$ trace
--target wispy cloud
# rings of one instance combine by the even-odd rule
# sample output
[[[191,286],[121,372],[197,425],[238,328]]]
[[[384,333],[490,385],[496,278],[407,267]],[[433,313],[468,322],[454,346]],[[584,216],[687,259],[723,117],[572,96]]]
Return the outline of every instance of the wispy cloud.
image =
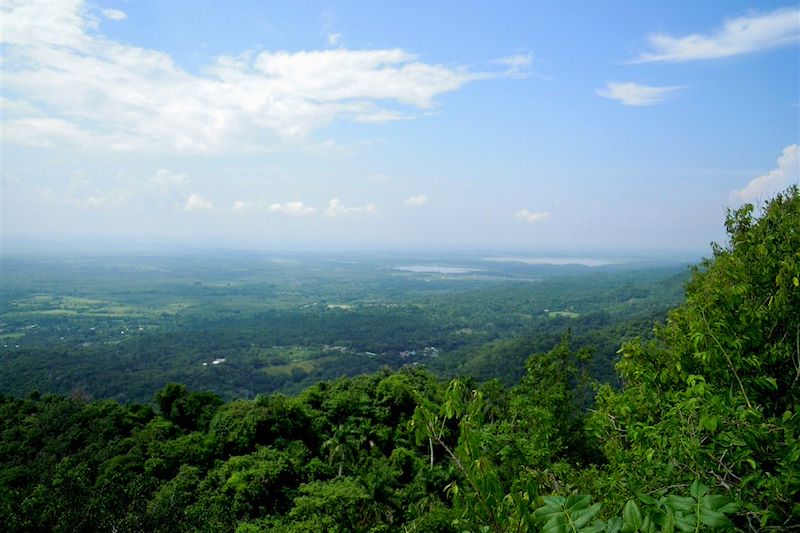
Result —
[[[726,20],[720,28],[707,35],[695,34],[679,37],[658,33],[649,36],[648,41],[653,50],[641,54],[633,63],[656,62],[680,62],[727,57],[755,52],[796,43],[800,38],[800,9],[793,7],[781,9],[767,13],[753,13]]]
[[[106,18],[111,20],[118,21],[124,20],[127,18],[127,14],[123,11],[116,9],[102,9],[102,13]]]
[[[347,207],[342,204],[338,198],[335,198],[330,200],[328,207],[325,212],[325,215],[332,217],[365,214],[377,214],[377,208],[372,204],[368,204],[361,206]]]
[[[519,220],[526,223],[533,223],[541,221],[547,219],[550,215],[549,211],[533,212],[526,208],[524,208],[515,213],[515,217]]]
[[[328,33],[327,36],[327,41],[330,46],[337,46],[340,42],[342,37],[340,33]]]
[[[606,87],[595,91],[596,94],[605,98],[616,100],[625,105],[632,106],[649,106],[657,104],[673,96],[675,92],[683,88],[682,86],[661,86],[663,87],[643,85],[631,82],[622,83],[614,82],[607,82]]]
[[[403,201],[403,205],[410,207],[418,207],[426,204],[428,200],[428,196],[423,194],[414,195],[407,198]]]
[[[742,189],[731,191],[730,196],[731,200],[743,202],[757,202],[768,198],[791,184],[800,184],[800,147],[796,144],[792,144],[784,149],[781,156],[777,160],[777,167],[766,174],[754,178]]]
[[[525,59],[511,60],[510,69],[479,73],[469,68],[429,63],[402,49],[351,50],[342,48],[294,52],[266,51],[217,57],[197,74],[182,69],[168,53],[119,43],[102,35],[90,10],[81,0],[31,0],[24,2],[3,2],[0,11],[1,37],[4,48],[2,71],[6,97],[13,100],[24,93],[26,102],[35,106],[37,112],[5,119],[4,141],[20,144],[91,147],[102,150],[177,152],[204,154],[263,150],[289,140],[305,140],[312,131],[339,120],[381,124],[409,118],[436,107],[437,98],[476,80],[514,76],[513,69],[524,67]],[[118,19],[121,15],[107,11],[106,16]]]
[[[511,76],[520,77],[528,77],[531,73],[531,68],[533,64],[533,56],[529,53],[524,54],[515,54],[498,59],[496,62],[507,67],[507,74]]]

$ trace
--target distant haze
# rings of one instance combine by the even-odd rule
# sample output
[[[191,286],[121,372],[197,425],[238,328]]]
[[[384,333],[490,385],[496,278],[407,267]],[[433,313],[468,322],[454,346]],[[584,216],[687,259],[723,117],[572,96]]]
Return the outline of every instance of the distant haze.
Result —
[[[585,266],[602,266],[614,264],[616,262],[604,259],[578,257],[574,258],[564,257],[491,257],[486,259],[487,261],[502,262],[517,262],[532,265],[560,265],[577,264]]]

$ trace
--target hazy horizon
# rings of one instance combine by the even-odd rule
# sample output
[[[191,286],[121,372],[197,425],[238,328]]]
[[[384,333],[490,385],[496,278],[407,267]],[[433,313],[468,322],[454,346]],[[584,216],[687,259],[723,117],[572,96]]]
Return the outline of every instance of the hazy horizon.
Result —
[[[800,179],[800,8],[788,1],[690,3],[534,4],[388,3],[351,4],[338,2],[274,5],[237,1],[220,8],[188,2],[34,0],[2,3],[2,224],[0,243],[5,252],[24,246],[63,248],[189,247],[243,249],[533,250],[580,254],[613,250],[710,255],[710,242],[724,242],[725,209],[764,200]]]
[[[328,257],[358,255],[382,255],[404,257],[417,255],[437,258],[482,257],[497,261],[515,258],[578,258],[663,260],[697,260],[711,255],[711,246],[701,249],[677,248],[607,248],[507,247],[487,245],[465,245],[451,244],[429,245],[377,245],[366,243],[349,245],[344,247],[333,244],[319,243],[271,244],[245,243],[234,244],[185,241],[181,242],[131,241],[116,242],[109,240],[52,240],[6,239],[0,251],[0,255],[9,257],[28,254],[41,255],[124,255],[129,253],[135,255],[190,255],[241,254],[268,255],[292,254]]]

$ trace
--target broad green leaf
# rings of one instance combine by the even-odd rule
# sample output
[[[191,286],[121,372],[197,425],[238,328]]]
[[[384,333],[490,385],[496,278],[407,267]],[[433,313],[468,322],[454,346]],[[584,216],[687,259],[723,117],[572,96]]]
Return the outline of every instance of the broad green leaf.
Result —
[[[615,518],[610,519],[606,525],[606,533],[619,533],[622,527],[623,523],[622,518],[618,517],[613,517]]]
[[[577,514],[573,515],[573,523],[574,527],[579,529],[590,522],[599,511],[602,505],[603,504],[597,503],[584,510],[580,510],[580,515]]]
[[[567,531],[567,521],[563,513],[559,513],[548,520],[542,529],[543,533],[562,533]]]
[[[626,504],[623,511],[623,520],[627,528],[632,528],[633,531],[637,531],[643,524],[643,517],[640,509],[634,500],[629,500]]]
[[[564,506],[569,512],[574,512],[587,507],[591,501],[591,496],[585,495],[572,495],[565,502]]]
[[[566,499],[561,496],[543,496],[543,500],[545,504],[551,507],[555,507],[560,508],[565,504]]]
[[[675,524],[678,530],[682,532],[691,533],[695,533],[696,527],[694,517],[690,516],[681,516],[675,515]]]
[[[730,502],[720,508],[716,509],[719,512],[728,514],[729,513],[734,513],[739,510],[739,505],[734,502]]]
[[[646,494],[640,493],[636,495],[638,498],[643,504],[648,505],[654,505],[656,504],[656,500],[652,497]]]
[[[675,516],[669,513],[665,518],[662,525],[661,533],[674,533],[676,525],[675,522]]]
[[[606,524],[600,520],[596,520],[593,524],[587,527],[580,529],[580,533],[603,533],[606,529]]]
[[[707,487],[697,478],[690,487],[690,495],[697,500],[698,500],[707,493]]]
[[[691,512],[695,504],[695,500],[693,498],[680,496],[671,495],[666,498],[666,505],[671,509],[676,512]]]
[[[701,505],[706,508],[712,510],[718,510],[722,508],[729,503],[729,499],[724,496],[720,495],[707,495],[700,499]]]
[[[700,522],[713,528],[718,528],[729,527],[732,525],[729,519],[724,514],[704,508],[701,508],[700,513]]]
[[[544,506],[539,508],[534,512],[534,516],[541,520],[546,521],[555,515],[563,514],[563,511],[560,509],[555,509],[548,506]]]

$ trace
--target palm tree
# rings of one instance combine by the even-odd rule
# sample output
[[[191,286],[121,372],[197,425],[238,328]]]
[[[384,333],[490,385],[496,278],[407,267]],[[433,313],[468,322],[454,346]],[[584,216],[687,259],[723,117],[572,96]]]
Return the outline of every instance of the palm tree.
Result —
[[[351,425],[339,424],[331,437],[323,443],[321,449],[327,451],[330,464],[338,463],[338,472],[337,477],[341,477],[346,463],[354,463],[362,440]]]

